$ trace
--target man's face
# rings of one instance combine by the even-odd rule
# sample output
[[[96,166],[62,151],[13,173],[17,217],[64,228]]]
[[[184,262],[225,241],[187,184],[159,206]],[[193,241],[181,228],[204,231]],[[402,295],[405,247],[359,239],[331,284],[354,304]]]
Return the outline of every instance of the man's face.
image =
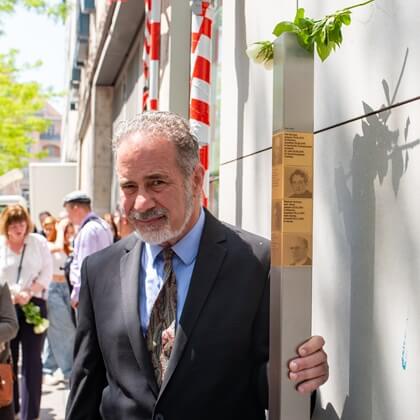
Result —
[[[193,226],[199,215],[202,184],[204,172],[201,165],[197,165],[192,174],[187,179],[176,161],[176,150],[175,145],[164,138],[150,138],[140,133],[136,133],[129,136],[120,146],[117,153],[117,165],[121,194],[121,204],[124,211],[144,241],[153,244],[173,244],[185,235]]]
[[[296,174],[292,177],[291,181],[291,185],[293,190],[295,194],[304,194],[307,189],[307,184],[303,176]]]
[[[295,238],[291,244],[290,247],[291,254],[293,262],[298,262],[303,260],[308,257],[307,256],[308,249],[307,248],[304,241],[300,238]]]
[[[77,206],[67,203],[64,207],[67,212],[68,218],[72,223],[78,225],[80,222],[78,215]]]

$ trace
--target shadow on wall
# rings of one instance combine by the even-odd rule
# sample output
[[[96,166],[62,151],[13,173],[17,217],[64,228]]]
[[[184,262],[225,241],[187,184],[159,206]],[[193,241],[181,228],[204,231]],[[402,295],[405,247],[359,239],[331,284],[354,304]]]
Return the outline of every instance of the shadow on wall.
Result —
[[[407,169],[409,162],[409,150],[420,144],[420,139],[409,141],[410,118],[407,116],[404,132],[389,129],[388,122],[395,99],[403,76],[408,55],[407,49],[399,80],[391,99],[387,81],[383,79],[382,84],[387,104],[382,106],[383,111],[376,112],[367,104],[363,102],[365,116],[362,122],[362,135],[356,134],[353,143],[353,152],[350,173],[346,174],[342,165],[335,170],[335,185],[339,211],[342,215],[347,239],[350,245],[351,253],[350,349],[349,378],[349,394],[346,399],[342,415],[337,414],[332,405],[328,404],[325,410],[317,407],[315,418],[333,420],[370,420],[372,416],[372,394],[373,358],[376,350],[374,341],[373,308],[375,254],[375,216],[376,212],[375,183],[377,177],[381,186],[386,176],[391,177],[394,194],[397,196],[401,179]],[[383,395],[383,403],[386,407],[387,397],[378,389],[375,395]],[[351,187],[347,186],[350,179]]]

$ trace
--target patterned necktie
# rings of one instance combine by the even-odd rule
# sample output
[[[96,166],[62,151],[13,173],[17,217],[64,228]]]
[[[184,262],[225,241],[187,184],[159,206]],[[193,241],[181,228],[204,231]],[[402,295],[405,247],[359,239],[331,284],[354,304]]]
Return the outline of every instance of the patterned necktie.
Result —
[[[175,336],[176,313],[177,307],[177,290],[175,274],[172,265],[172,257],[174,253],[171,248],[163,249],[164,269],[164,277],[162,286],[151,312],[147,334],[147,345],[151,358],[157,384],[160,389],[165,372],[167,368],[172,349]]]

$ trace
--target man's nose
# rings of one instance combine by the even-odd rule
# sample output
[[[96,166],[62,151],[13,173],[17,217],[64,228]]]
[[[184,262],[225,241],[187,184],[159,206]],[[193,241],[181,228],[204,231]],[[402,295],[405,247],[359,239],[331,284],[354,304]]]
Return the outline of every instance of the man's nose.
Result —
[[[151,196],[151,195],[144,191],[140,191],[137,196],[134,205],[135,210],[142,212],[149,210],[155,206],[155,202]]]

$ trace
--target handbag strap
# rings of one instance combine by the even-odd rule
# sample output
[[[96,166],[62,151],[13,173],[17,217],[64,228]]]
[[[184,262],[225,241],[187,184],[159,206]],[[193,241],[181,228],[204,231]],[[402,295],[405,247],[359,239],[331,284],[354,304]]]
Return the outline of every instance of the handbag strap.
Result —
[[[25,251],[26,247],[26,242],[23,247],[19,264],[17,274],[16,284],[18,284],[20,279],[20,276],[22,268],[22,264]]]

